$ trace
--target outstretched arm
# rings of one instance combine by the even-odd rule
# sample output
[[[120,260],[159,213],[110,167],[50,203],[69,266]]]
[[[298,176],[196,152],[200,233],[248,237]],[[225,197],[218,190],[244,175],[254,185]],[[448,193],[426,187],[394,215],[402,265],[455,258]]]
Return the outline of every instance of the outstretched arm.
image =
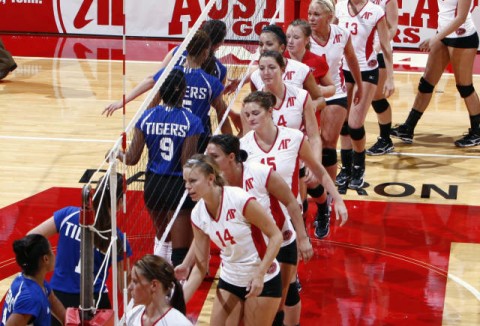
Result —
[[[40,234],[47,238],[48,238],[52,236],[58,232],[53,217],[50,217],[50,218],[46,220],[40,224],[29,231],[28,231],[27,235],[30,234]]]
[[[139,84],[128,94],[127,94],[125,99],[125,103],[128,103],[144,93],[149,90],[154,86],[155,82],[152,75],[146,78]],[[123,107],[123,101],[117,101],[107,106],[101,114],[106,114],[107,117],[111,116],[117,110]]]
[[[287,184],[279,174],[272,170],[272,171],[268,180],[267,188],[268,192],[272,195],[286,207],[297,234],[298,246],[298,250],[300,254],[300,258],[306,263],[312,257],[313,253],[312,244],[311,246],[310,240],[307,234],[300,207],[291,190]]]
[[[206,234],[195,226],[193,228],[194,237],[194,241],[191,245],[195,245],[195,265],[192,270],[188,279],[183,288],[184,294],[185,302],[188,302],[201,284],[206,274],[208,267],[208,261],[210,249],[210,240],[207,234]]]
[[[251,279],[250,286],[246,289],[250,292],[244,297],[247,298],[260,295],[263,289],[264,281],[264,277],[277,255],[282,242],[282,234],[274,222],[266,213],[259,203],[254,200],[251,200],[246,204],[244,216],[250,223],[260,229],[261,232],[269,238],[265,254],[260,264]]]
[[[307,141],[304,141],[300,149],[300,157],[305,163],[308,168],[313,172],[315,176],[321,183],[327,191],[333,198],[335,203],[336,218],[338,219],[341,218],[341,227],[346,223],[348,219],[348,215],[347,210],[342,198],[338,192],[331,178],[328,174],[324,167],[320,163],[316,161],[313,155],[310,145]]]

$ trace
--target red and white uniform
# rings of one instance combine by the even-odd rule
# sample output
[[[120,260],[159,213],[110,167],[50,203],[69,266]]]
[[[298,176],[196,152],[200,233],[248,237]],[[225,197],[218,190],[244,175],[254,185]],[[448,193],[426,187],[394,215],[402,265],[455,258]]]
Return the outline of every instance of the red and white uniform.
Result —
[[[389,2],[393,0],[368,0],[371,2],[376,5],[380,6],[385,13],[386,15],[386,7]],[[380,45],[379,37],[377,31],[375,34],[374,42],[374,46],[378,49]],[[390,44],[393,49],[393,39],[390,43]],[[380,50],[380,54],[382,52],[381,48]]]
[[[372,3],[372,2],[367,1],[361,10],[355,15],[350,14],[348,7],[349,1],[339,1],[336,6],[336,16],[339,22],[338,24],[350,31],[352,38],[352,43],[358,60],[359,66],[361,71],[369,71],[378,68],[378,62],[376,56],[376,52],[374,48],[374,38],[379,20],[383,18],[385,14],[381,7]],[[345,61],[343,69],[349,70],[347,63]]]
[[[299,152],[305,138],[301,131],[294,129],[278,126],[276,138],[274,143],[270,149],[266,151],[259,147],[253,129],[240,139],[240,147],[248,153],[248,157],[247,162],[257,162],[271,166],[275,171],[281,175],[284,180],[290,187],[295,197],[299,199],[299,169],[300,163]]]
[[[291,59],[286,59],[286,64],[285,71],[282,77],[285,83],[298,87],[303,89],[303,85],[306,79],[310,73],[310,68],[306,65],[298,61]],[[260,70],[258,69],[252,73],[250,78],[251,82],[257,90],[260,90],[265,86],[260,76]]]
[[[314,77],[317,84],[320,84],[322,78],[328,73],[329,69],[326,59],[326,55],[318,55],[313,53],[309,50],[306,50],[303,57],[301,62],[307,65],[310,69],[310,71]],[[287,50],[284,54],[284,58],[291,59],[290,54]]]
[[[225,281],[236,286],[243,287],[248,286],[249,282],[259,265],[265,253],[267,245],[264,237],[260,229],[250,224],[244,217],[244,211],[248,202],[256,199],[240,188],[225,186],[223,188],[220,208],[218,216],[211,216],[207,210],[205,203],[203,199],[198,202],[192,211],[191,218],[192,224],[210,237],[210,238],[221,250],[220,256],[222,260],[221,266],[220,277]],[[275,259],[271,266],[265,275],[264,280],[266,282],[270,280],[279,273],[279,267],[278,263]]]
[[[325,56],[336,88],[336,94],[326,99],[329,100],[347,97],[347,91],[344,78],[342,65],[345,47],[351,34],[347,30],[337,25],[331,24],[330,27],[330,35],[328,41],[324,44],[317,43],[317,41],[312,37],[310,38],[311,52],[320,56]]]
[[[439,11],[438,16],[438,26],[437,30],[440,31],[444,29],[457,15],[458,0],[438,0]],[[471,11],[473,7],[473,1],[472,1],[469,12],[465,21],[456,31],[448,35],[447,38],[458,38],[470,36],[476,33],[475,27],[472,20],[471,15]]]
[[[289,245],[296,239],[296,234],[287,211],[287,216],[282,208],[283,205],[274,197],[269,194],[267,187],[269,178],[273,169],[266,165],[254,162],[245,162],[243,165],[243,189],[249,194],[255,197],[256,199],[276,223],[276,224],[282,232],[283,238],[282,247]]]
[[[156,321],[153,325],[157,326],[164,325],[169,325],[188,326],[193,325],[191,321],[186,318],[182,313],[174,308],[170,308],[167,312]],[[145,305],[137,305],[127,312],[127,326],[136,326],[143,325],[142,321],[142,317],[145,311]]]
[[[285,87],[285,92],[282,103],[278,107],[274,107],[272,117],[275,125],[280,126],[287,127],[299,130],[303,128],[303,115],[306,104],[307,103],[308,93],[306,90],[284,83]]]

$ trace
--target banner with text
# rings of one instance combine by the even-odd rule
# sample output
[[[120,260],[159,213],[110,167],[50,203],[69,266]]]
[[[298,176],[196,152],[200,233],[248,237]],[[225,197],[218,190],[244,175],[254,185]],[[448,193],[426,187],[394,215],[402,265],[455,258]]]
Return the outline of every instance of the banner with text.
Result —
[[[124,0],[0,0],[0,32],[24,32],[119,36],[122,34]],[[182,38],[197,19],[208,0],[130,0],[125,3],[126,13],[126,36],[146,37]],[[218,0],[209,14],[209,19],[221,19],[229,26],[227,40],[255,40],[261,29],[275,14],[278,1],[280,9],[275,21],[283,23],[285,19],[289,20],[295,7],[295,0]],[[437,26],[438,10],[437,0],[397,0],[399,7],[399,25],[398,32],[394,40],[394,47],[417,47],[421,40],[433,35]],[[309,1],[301,0],[300,16],[305,17]],[[479,0],[474,0],[476,6]]]

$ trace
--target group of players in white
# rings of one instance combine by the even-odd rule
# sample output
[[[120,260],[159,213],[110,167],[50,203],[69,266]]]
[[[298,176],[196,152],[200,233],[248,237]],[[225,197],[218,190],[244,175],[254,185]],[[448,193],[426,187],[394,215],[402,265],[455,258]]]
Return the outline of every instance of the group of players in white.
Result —
[[[472,70],[461,71],[455,56],[462,54],[472,63],[479,43],[470,15],[472,0],[439,0],[439,28],[435,37],[422,43],[421,49],[430,51],[426,71],[420,82],[415,103],[406,122],[393,129],[391,108],[387,98],[394,93],[392,44],[397,29],[398,7],[395,0],[347,0],[333,3],[329,0],[311,0],[308,11],[308,21],[296,20],[284,31],[276,25],[265,26],[259,37],[260,55],[257,65],[248,75],[252,91],[243,101],[240,115],[230,114],[240,133],[241,138],[228,134],[211,137],[206,144],[206,155],[198,154],[188,159],[184,156],[187,138],[200,135],[201,131],[187,132],[199,123],[190,117],[184,124],[188,127],[183,139],[173,139],[171,143],[182,149],[181,162],[183,168],[170,175],[183,175],[183,181],[191,199],[198,202],[190,213],[193,226],[193,243],[176,268],[177,277],[186,280],[184,289],[187,302],[199,286],[208,268],[209,245],[212,240],[221,250],[221,271],[210,324],[249,324],[299,325],[301,306],[296,271],[297,259],[309,260],[313,253],[300,208],[309,193],[317,205],[314,235],[321,239],[329,235],[330,205],[333,199],[336,217],[344,224],[348,218],[347,209],[336,187],[363,188],[367,155],[383,155],[395,149],[390,136],[398,137],[407,142],[412,142],[414,128],[430,99],[434,87],[448,62],[452,63],[459,93],[465,99],[471,122],[469,132],[454,143],[459,147],[480,145],[480,104],[472,83]],[[364,123],[371,104],[378,116],[381,137],[367,150]],[[193,85],[188,78],[197,57],[191,50],[178,68],[185,76],[187,87]],[[337,141],[341,138],[341,169],[337,176]],[[138,129],[150,121],[151,113],[142,117]],[[144,134],[144,143],[152,151],[149,140],[153,136]],[[220,73],[223,69],[217,59],[215,72]],[[107,107],[106,111],[110,114],[119,107]],[[156,134],[154,144],[164,136]],[[180,86],[183,77],[178,75],[176,80]],[[160,105],[152,110],[171,108]],[[219,117],[225,113],[219,104]],[[196,114],[194,105],[190,111]],[[286,193],[278,189],[289,189]]]

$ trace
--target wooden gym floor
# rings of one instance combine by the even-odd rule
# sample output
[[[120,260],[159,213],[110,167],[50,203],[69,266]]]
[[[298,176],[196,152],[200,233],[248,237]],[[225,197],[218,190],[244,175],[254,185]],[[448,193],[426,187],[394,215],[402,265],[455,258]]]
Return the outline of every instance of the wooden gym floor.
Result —
[[[414,144],[406,145],[396,141],[395,153],[378,157],[367,157],[367,186],[362,193],[349,190],[345,195],[351,220],[341,229],[334,221],[330,235],[324,240],[312,239],[316,255],[312,261],[300,267],[303,306],[302,325],[480,325],[480,208],[478,204],[480,184],[479,170],[480,148],[458,149],[452,145],[469,127],[468,116],[451,74],[445,74],[437,87],[431,104],[417,127]],[[103,161],[104,156],[122,130],[122,115],[118,112],[108,119],[100,115],[105,105],[122,97],[122,65],[118,58],[119,40],[71,38],[1,36],[7,47],[14,55],[19,68],[0,83],[0,247],[0,297],[4,294],[17,270],[10,244],[64,205],[79,205],[80,180],[87,169],[96,169]],[[418,53],[396,52],[396,92],[390,100],[394,111],[394,123],[403,122],[410,109],[426,56]],[[157,69],[158,62],[175,42],[136,40],[128,43],[126,73],[127,91]],[[189,307],[190,317],[202,324],[208,319],[209,290],[212,280],[207,280]],[[366,121],[367,147],[375,141],[378,131],[375,115],[371,109]],[[142,101],[143,97],[127,105],[126,122],[130,121]],[[480,78],[475,75],[474,84],[479,85]],[[310,220],[315,212],[312,207],[309,213]],[[480,73],[480,64],[476,64],[476,73]],[[135,239],[131,239],[135,251]]]

